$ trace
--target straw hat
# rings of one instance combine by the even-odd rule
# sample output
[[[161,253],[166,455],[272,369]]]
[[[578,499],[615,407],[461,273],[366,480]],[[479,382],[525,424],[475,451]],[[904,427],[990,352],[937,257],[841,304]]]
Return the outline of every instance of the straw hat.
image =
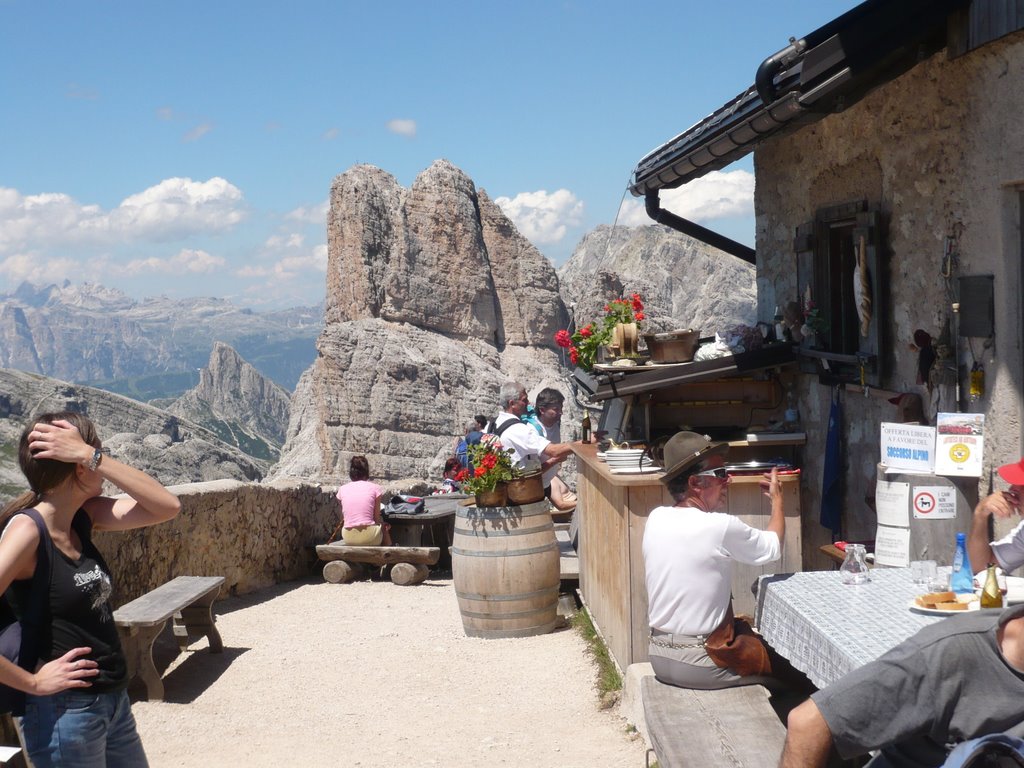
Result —
[[[663,449],[665,471],[661,482],[667,482],[685,471],[709,455],[716,454],[725,454],[728,450],[728,442],[713,442],[709,436],[687,431],[680,431],[667,441]]]

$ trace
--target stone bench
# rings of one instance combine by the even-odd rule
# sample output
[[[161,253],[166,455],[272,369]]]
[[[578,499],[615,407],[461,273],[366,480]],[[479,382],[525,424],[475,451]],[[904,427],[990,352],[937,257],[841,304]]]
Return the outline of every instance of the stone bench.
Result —
[[[727,766],[734,768],[776,768],[782,753],[786,731],[770,702],[768,690],[759,684],[708,691],[679,688],[661,683],[651,676],[641,679],[641,697],[649,739],[660,768]]]
[[[188,647],[190,637],[208,637],[210,652],[221,653],[224,646],[215,625],[212,606],[225,579],[220,577],[179,576],[117,609],[113,615],[127,660],[129,680],[140,677],[146,686],[147,698],[151,700],[163,700],[164,686],[153,662],[152,651],[153,643],[164,627],[168,619],[173,617],[173,631],[182,652]]]
[[[354,546],[333,543],[317,545],[316,549],[318,557],[326,562],[324,569],[324,579],[330,583],[347,583],[367,574],[367,565],[381,566],[392,565],[390,576],[392,582],[398,585],[414,585],[423,582],[429,574],[428,566],[436,564],[440,557],[440,547],[364,546]]]

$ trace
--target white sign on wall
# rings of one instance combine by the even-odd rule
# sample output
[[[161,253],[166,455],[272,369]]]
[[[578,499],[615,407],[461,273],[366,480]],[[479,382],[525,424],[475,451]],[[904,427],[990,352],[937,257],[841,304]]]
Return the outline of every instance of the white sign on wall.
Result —
[[[982,473],[984,418],[984,414],[938,413],[936,422],[935,474],[953,476],[980,477]]]
[[[905,482],[890,482],[878,478],[876,485],[876,502],[877,522],[881,525],[898,526],[909,527],[910,484]]]
[[[913,518],[918,519],[954,519],[956,515],[956,489],[951,486],[918,486],[914,488],[912,502]]]
[[[935,429],[931,427],[894,423],[882,422],[880,443],[881,451],[881,462],[891,469],[895,468],[928,473],[932,472],[935,464]]]
[[[909,528],[895,527],[879,525],[876,532],[875,551],[875,564],[899,567],[909,566],[910,540],[910,533]]]

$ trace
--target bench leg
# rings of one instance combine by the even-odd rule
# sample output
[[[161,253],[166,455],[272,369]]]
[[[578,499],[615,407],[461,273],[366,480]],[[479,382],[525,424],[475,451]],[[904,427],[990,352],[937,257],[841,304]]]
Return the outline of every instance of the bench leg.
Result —
[[[181,651],[185,651],[189,643],[189,636],[204,636],[208,638],[211,653],[219,653],[223,651],[222,639],[216,627],[212,609],[213,602],[219,592],[219,588],[173,615],[173,631]]]
[[[392,568],[390,577],[393,583],[397,585],[415,585],[423,582],[429,576],[429,569],[426,565],[406,563],[397,563]]]
[[[325,564],[323,574],[325,581],[336,584],[347,583],[363,577],[366,573],[366,568],[363,564],[357,563],[350,563],[340,560],[334,560]]]
[[[138,675],[145,685],[148,700],[164,700],[164,686],[155,666],[152,655],[153,643],[165,626],[166,621],[153,626],[145,627],[119,628],[122,644],[126,657],[129,677],[129,681]]]

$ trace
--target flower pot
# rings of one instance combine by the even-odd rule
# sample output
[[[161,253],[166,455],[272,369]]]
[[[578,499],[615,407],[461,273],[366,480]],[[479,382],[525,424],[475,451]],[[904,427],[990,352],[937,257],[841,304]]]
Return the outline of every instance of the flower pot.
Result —
[[[613,330],[610,350],[614,356],[621,357],[630,357],[638,355],[638,331],[636,323],[618,323]]]
[[[522,505],[542,501],[544,497],[543,473],[538,472],[509,481],[507,485],[507,495],[509,503],[516,505]]]
[[[490,491],[483,491],[475,494],[475,502],[477,507],[501,507],[506,506],[508,502],[507,491],[507,485],[504,483],[497,483],[494,489]]]

